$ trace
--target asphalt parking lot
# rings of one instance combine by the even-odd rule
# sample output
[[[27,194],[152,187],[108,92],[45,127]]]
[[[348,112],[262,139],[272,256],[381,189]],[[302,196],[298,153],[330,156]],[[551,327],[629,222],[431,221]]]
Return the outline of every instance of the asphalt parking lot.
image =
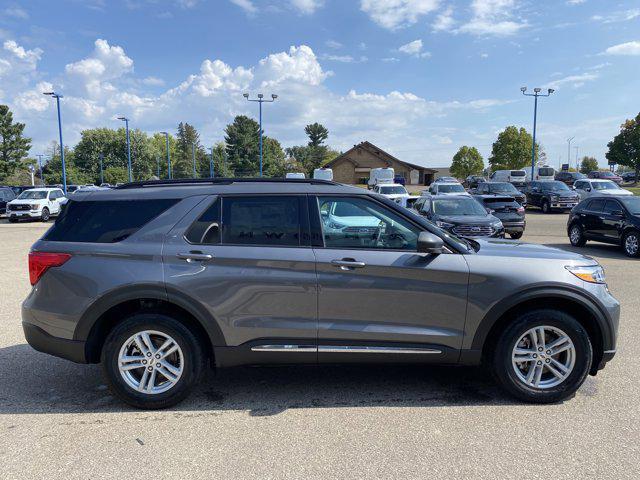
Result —
[[[589,377],[574,399],[555,405],[542,406],[517,403],[505,395],[479,369],[406,367],[321,367],[241,368],[210,375],[195,394],[173,410],[150,412],[132,410],[114,399],[104,385],[99,365],[77,365],[33,351],[25,342],[20,325],[20,303],[29,290],[26,253],[47,226],[40,223],[0,224],[0,478],[308,478],[424,478],[431,475],[440,478],[640,478],[640,384],[637,373],[640,354],[640,260],[627,259],[617,247],[592,244],[583,249],[571,249],[565,231],[566,214],[545,215],[529,211],[524,240],[582,252],[598,259],[605,267],[610,288],[623,306],[617,356],[597,377]]]

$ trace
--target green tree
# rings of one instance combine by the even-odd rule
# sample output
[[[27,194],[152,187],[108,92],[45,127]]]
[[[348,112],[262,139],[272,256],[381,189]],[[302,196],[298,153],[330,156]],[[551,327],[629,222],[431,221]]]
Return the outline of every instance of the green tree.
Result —
[[[283,177],[287,172],[287,164],[284,150],[282,148],[278,140],[266,136],[263,140],[263,162],[264,160],[263,171],[264,175],[268,177]]]
[[[31,139],[23,136],[25,124],[21,123],[14,123],[12,113],[7,105],[0,105],[0,180],[4,180],[9,176],[13,174],[20,160],[27,156],[31,146]]]
[[[153,173],[153,175],[161,179],[168,178],[168,164],[167,157],[166,136],[162,133],[156,133],[151,137],[149,139],[149,154],[151,158]],[[177,143],[176,139],[173,135],[169,134],[169,153],[172,165],[172,172],[173,170],[173,163],[177,157]],[[158,163],[159,165],[159,175],[158,172]]]
[[[259,142],[260,128],[258,123],[253,119],[243,115],[235,117],[233,122],[226,127],[225,132],[225,139],[228,168],[237,176],[255,176],[259,171]]]
[[[176,138],[176,151],[175,166],[172,158],[172,168],[174,172],[173,176],[177,178],[184,177],[189,178],[193,177],[193,158],[195,153],[196,167],[196,177],[201,176],[206,167],[207,177],[209,168],[205,150],[200,141],[200,136],[195,127],[187,123],[179,122]]]
[[[499,133],[497,140],[493,143],[491,156],[489,160],[492,170],[509,169],[521,169],[531,164],[532,136],[523,128],[518,129],[516,126],[509,126]],[[537,162],[543,153],[539,144],[536,144],[536,150],[535,161]]]
[[[479,152],[475,147],[462,146],[454,156],[452,162],[450,169],[450,173],[455,177],[460,178],[465,178],[470,175],[481,174],[484,168],[483,158]]]
[[[607,144],[608,150],[606,157],[610,163],[625,166],[635,170],[636,178],[640,175],[640,113],[633,119],[628,119],[621,125],[620,133],[615,136],[614,139]]]
[[[128,182],[128,168],[119,166],[110,166],[104,170],[104,181],[112,185],[116,185],[118,183],[123,183]]]
[[[581,161],[580,168],[580,173],[587,174],[592,171],[597,171],[599,169],[597,160],[594,157],[584,156]]]
[[[309,141],[308,145],[311,147],[318,147],[322,145],[324,141],[328,138],[329,132],[324,126],[316,122],[305,126],[305,133],[309,136]]]
[[[59,146],[56,142],[52,142],[48,153],[50,158],[48,162],[43,165],[43,176],[46,184],[63,184],[63,178],[62,165]],[[75,164],[75,155],[73,150],[65,146],[65,161],[66,179],[67,185],[78,185],[82,184],[93,183],[93,178]]]

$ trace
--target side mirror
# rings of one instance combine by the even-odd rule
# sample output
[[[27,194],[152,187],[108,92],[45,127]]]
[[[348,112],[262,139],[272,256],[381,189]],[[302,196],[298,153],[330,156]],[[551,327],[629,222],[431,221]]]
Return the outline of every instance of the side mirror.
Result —
[[[584,189],[586,192],[590,192],[592,190],[590,189],[592,188],[588,187]]]
[[[485,207],[485,209],[488,214],[492,214],[496,211],[492,209],[487,207],[486,209]]]
[[[614,210],[616,211],[612,211],[611,214],[612,216],[620,218],[624,218],[624,212],[621,210]]]
[[[419,234],[417,242],[417,253],[433,254],[437,255],[443,252],[444,243],[441,238],[427,231],[424,231]]]

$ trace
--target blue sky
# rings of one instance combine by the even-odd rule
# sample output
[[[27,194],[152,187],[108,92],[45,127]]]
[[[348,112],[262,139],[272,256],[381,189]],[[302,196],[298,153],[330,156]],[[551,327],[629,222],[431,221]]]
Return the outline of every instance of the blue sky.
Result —
[[[40,92],[52,89],[62,92],[65,144],[74,145],[84,127],[119,126],[116,116],[129,115],[132,126],[147,131],[174,130],[179,121],[191,122],[200,130],[203,143],[211,144],[222,139],[224,126],[237,114],[257,116],[256,107],[242,99],[242,92],[280,95],[276,103],[265,106],[265,133],[279,139],[285,147],[305,142],[304,125],[318,120],[330,129],[329,144],[343,150],[366,139],[404,160],[432,166],[447,166],[460,145],[477,146],[486,159],[498,132],[510,123],[532,129],[533,100],[520,95],[520,86],[555,88],[555,94],[540,101],[538,137],[552,165],[567,161],[567,138],[574,136],[579,155],[594,155],[605,166],[606,143],[617,133],[620,123],[640,111],[640,1],[603,0],[463,0],[110,0],[22,1],[0,0],[0,102],[9,104],[33,140],[32,154],[42,152],[57,135],[54,104]]]

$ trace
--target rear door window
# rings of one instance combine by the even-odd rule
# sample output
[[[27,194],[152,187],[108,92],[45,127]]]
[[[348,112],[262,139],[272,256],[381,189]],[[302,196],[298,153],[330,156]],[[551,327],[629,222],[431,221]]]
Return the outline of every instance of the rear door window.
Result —
[[[222,203],[222,243],[237,245],[289,246],[300,246],[302,236],[301,207],[301,198],[294,196],[256,196],[254,197],[224,197]]]
[[[592,212],[598,212],[598,213],[603,211],[605,203],[605,200],[601,199],[597,199],[591,201],[588,206],[587,209]]]
[[[124,240],[177,202],[175,199],[158,199],[154,200],[93,201],[70,201],[56,222],[43,238],[47,241],[109,243],[114,243]]]
[[[607,214],[611,214],[614,212],[619,212],[623,210],[621,205],[617,202],[614,200],[607,200],[604,206],[603,212]]]

